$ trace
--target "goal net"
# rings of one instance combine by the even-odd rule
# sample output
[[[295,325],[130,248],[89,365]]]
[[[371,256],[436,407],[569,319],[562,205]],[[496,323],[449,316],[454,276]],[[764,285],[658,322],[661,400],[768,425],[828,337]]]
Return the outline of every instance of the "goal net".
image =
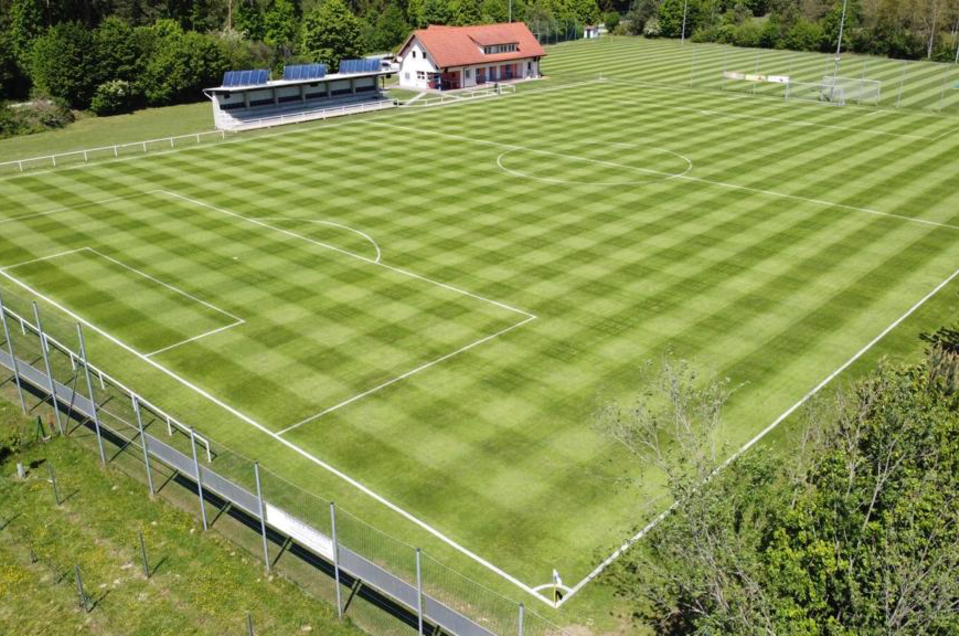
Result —
[[[793,100],[823,102],[838,105],[845,105],[845,94],[843,86],[830,86],[820,83],[791,82],[785,86],[784,96],[786,101]]]
[[[830,97],[829,101],[841,103],[854,102],[858,104],[877,105],[881,97],[881,82],[862,78],[852,78],[833,76],[824,76],[822,83],[824,95]],[[841,98],[841,102],[836,99],[832,99],[832,95],[837,95]]]

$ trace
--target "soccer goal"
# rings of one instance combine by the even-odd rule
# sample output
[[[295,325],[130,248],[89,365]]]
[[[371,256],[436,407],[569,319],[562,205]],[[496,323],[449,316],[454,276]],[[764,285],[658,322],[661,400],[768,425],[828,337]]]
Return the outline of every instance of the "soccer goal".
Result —
[[[786,101],[794,100],[807,101],[822,102],[841,106],[845,104],[845,96],[843,87],[839,86],[827,86],[821,83],[791,82],[785,86],[784,97]]]
[[[858,104],[878,105],[881,97],[881,81],[862,78],[852,78],[833,76],[823,76],[822,85],[825,99],[822,101],[830,101],[842,104],[849,102],[854,102]]]

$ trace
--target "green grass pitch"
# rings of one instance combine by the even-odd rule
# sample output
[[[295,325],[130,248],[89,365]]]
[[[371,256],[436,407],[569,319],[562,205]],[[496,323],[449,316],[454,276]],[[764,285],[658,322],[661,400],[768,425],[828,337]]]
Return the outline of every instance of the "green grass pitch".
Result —
[[[557,78],[526,86],[515,95],[435,108],[405,110],[126,160],[4,178],[0,183],[0,283],[9,296],[40,297],[46,314],[73,314],[86,322],[91,360],[208,435],[409,542],[440,546],[421,529],[307,457],[324,462],[531,587],[548,583],[555,567],[569,586],[581,580],[641,522],[667,505],[654,476],[639,473],[623,451],[591,429],[597,403],[635,390],[641,364],[669,350],[740,384],[726,415],[725,441],[732,453],[925,300],[942,303],[957,286],[943,286],[959,267],[959,119],[927,111],[844,108],[664,85],[684,82],[691,68],[677,44],[615,39],[554,47],[545,69]],[[731,48],[701,47],[696,77],[717,77]],[[875,352],[908,348],[914,335],[897,339],[877,340]],[[796,72],[818,75],[822,57],[800,57]],[[910,99],[924,91],[934,104],[938,88],[916,78]]]

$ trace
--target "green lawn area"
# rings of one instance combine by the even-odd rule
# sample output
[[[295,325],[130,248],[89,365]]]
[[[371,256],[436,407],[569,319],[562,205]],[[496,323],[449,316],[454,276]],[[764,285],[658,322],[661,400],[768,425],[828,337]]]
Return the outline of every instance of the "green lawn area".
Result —
[[[182,135],[212,130],[213,122],[210,102],[204,101],[191,104],[141,110],[131,114],[106,117],[84,115],[75,122],[63,129],[0,140],[0,162],[46,156],[53,154]]]
[[[376,526],[540,610],[549,610],[478,562],[481,558],[530,587],[549,583],[554,567],[572,587],[639,526],[664,508],[660,476],[636,466],[624,450],[593,430],[594,413],[604,399],[629,399],[645,362],[671,352],[740,386],[729,405],[722,443],[731,454],[871,343],[863,362],[915,352],[917,332],[942,324],[959,284],[937,288],[959,268],[959,199],[954,182],[959,163],[959,118],[918,110],[939,103],[916,96],[915,110],[894,111],[784,100],[767,95],[676,88],[690,72],[688,45],[614,38],[551,48],[546,72],[559,81],[536,83],[514,95],[244,137],[176,152],[0,180],[0,271],[6,300],[22,308],[35,297],[64,341],[72,342],[67,314],[86,321],[91,360],[213,439]],[[700,78],[719,76],[735,50],[702,46],[695,67]],[[796,56],[790,72],[815,77],[823,56]],[[562,621],[580,622],[598,606],[572,601]],[[937,91],[918,79],[909,91]],[[895,323],[889,338],[872,341]]]
[[[214,532],[203,534],[197,520],[169,504],[149,499],[144,485],[114,468],[101,469],[94,453],[77,441],[57,437],[52,442],[27,448],[22,455],[5,457],[0,469],[0,633],[51,636],[82,633],[126,635],[145,634],[207,634],[246,633],[246,613],[250,612],[257,633],[293,634],[309,628],[315,633],[343,636],[364,632],[336,620],[335,609],[312,598],[282,577],[266,577],[260,560]],[[0,397],[0,438],[13,426],[24,426],[18,408]],[[73,565],[80,565],[86,591],[97,604],[89,613],[78,607]],[[145,577],[139,550],[137,531],[143,531],[152,575]],[[55,469],[61,505],[56,506],[48,472],[50,465]],[[26,480],[16,479],[15,464],[18,459],[29,467]]]

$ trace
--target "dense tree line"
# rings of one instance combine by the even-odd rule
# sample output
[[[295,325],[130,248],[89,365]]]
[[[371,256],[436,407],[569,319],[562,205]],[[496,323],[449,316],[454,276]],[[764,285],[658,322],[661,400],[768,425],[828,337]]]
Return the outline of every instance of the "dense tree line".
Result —
[[[929,348],[920,364],[883,363],[867,377],[808,408],[803,425],[785,453],[757,447],[716,473],[728,451],[715,444],[724,405],[733,388],[726,382],[699,379],[686,364],[669,362],[652,374],[648,389],[635,403],[607,405],[600,419],[602,430],[632,451],[643,464],[663,470],[678,505],[668,517],[618,563],[608,580],[639,616],[665,634],[782,634],[805,635],[902,634],[959,634],[959,327],[924,336]]]
[[[511,13],[509,0],[59,0],[0,0],[0,100],[34,97],[43,109],[55,104],[107,114],[198,99],[202,88],[216,84],[225,70],[258,67],[279,70],[285,63],[324,62],[335,70],[340,59],[375,52],[389,52],[405,39],[412,29],[432,24],[464,25],[531,18],[549,23],[596,23],[602,15],[596,0],[513,0]],[[15,114],[26,115],[32,106],[13,113],[7,109],[0,110],[0,133],[11,128]]]
[[[687,0],[635,0],[628,15],[630,32],[655,37],[681,37],[684,10],[686,14],[686,35],[695,41],[727,43],[740,46],[830,52],[837,49],[843,3],[838,0]],[[929,59],[945,62],[955,61],[959,28],[959,0],[848,0],[842,50],[907,59]]]

